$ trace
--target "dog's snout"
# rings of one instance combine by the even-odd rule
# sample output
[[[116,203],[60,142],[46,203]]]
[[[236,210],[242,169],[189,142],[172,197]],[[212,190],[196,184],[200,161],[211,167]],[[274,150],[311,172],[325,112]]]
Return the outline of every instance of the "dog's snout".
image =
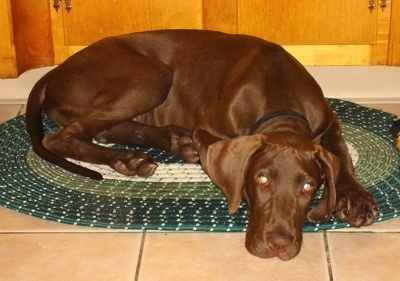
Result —
[[[275,256],[283,260],[289,260],[295,256],[299,252],[295,244],[295,237],[291,234],[284,232],[277,232],[275,233],[268,233],[265,238],[269,249],[269,256]]]
[[[289,247],[293,244],[294,238],[294,236],[289,234],[283,233],[271,233],[267,234],[267,236],[268,245],[272,251],[274,251],[278,253],[287,251]]]

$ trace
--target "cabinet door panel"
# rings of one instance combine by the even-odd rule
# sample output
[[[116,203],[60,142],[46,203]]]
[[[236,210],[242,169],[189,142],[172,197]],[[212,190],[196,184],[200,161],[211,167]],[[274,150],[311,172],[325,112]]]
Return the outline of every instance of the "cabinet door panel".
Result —
[[[13,77],[17,76],[17,66],[14,42],[14,39],[12,35],[12,21],[10,5],[9,1],[0,1],[0,23],[1,27],[0,36],[0,77],[3,78],[9,77]]]
[[[238,28],[240,33],[244,33],[251,34],[262,37],[268,40],[284,44],[370,44],[376,42],[376,34],[377,6],[371,13],[368,7],[368,0],[307,0],[295,1],[285,0],[281,1],[247,0],[238,0]]]
[[[202,0],[191,1],[181,0],[170,1],[166,0],[137,0],[133,1],[121,0],[106,1],[90,0],[83,1],[72,1],[72,8],[70,12],[63,11],[63,21],[66,45],[87,45],[99,39],[109,36],[126,33],[148,30],[172,28],[202,28]]]
[[[90,0],[74,0],[72,9],[69,14],[64,10],[57,12],[51,8],[51,16],[56,64],[85,46],[97,40],[108,36],[139,31],[169,28],[189,28],[218,30],[231,33],[241,33],[254,35],[281,44],[305,65],[356,65],[387,64],[387,56],[390,20],[391,0],[386,1],[388,7],[383,10],[379,8],[379,1],[375,0],[375,8],[371,12],[368,8],[368,0],[284,0],[280,1],[248,0],[113,0],[106,1]]]

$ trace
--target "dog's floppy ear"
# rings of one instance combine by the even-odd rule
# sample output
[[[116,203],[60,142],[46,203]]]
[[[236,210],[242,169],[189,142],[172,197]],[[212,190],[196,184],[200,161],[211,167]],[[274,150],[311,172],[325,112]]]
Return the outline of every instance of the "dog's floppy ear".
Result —
[[[242,198],[242,189],[245,175],[247,168],[247,164],[252,155],[262,146],[265,137],[259,134],[247,136],[241,136],[234,138],[219,141],[209,146],[207,152],[207,157],[205,170],[216,186],[222,191],[226,198],[228,203],[229,213],[235,213],[239,206]]]
[[[315,145],[316,151],[316,159],[321,163],[326,175],[325,189],[319,203],[308,213],[307,218],[311,221],[315,222],[322,221],[328,219],[332,212],[336,202],[336,185],[338,181],[340,173],[340,161],[338,157],[321,146],[317,144]]]

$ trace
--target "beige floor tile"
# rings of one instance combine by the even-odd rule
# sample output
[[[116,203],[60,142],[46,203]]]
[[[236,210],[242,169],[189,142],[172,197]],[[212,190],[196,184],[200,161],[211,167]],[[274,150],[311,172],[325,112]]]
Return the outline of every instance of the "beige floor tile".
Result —
[[[371,225],[366,227],[356,228],[351,228],[353,227],[334,230],[328,231],[331,232],[399,232],[400,234],[400,217],[395,217],[397,218],[393,218],[379,222],[376,222]]]
[[[23,281],[72,280],[76,281],[83,280],[108,280],[134,280],[141,241],[141,234],[69,234],[62,233],[58,234],[0,234],[0,280],[9,281]]]
[[[348,281],[356,280],[371,281],[383,280],[388,281],[395,281],[400,280],[398,270],[399,266],[398,262],[400,258],[400,233],[328,233],[328,237],[329,249],[331,260],[333,276],[333,280]]]
[[[13,118],[17,116],[23,109],[23,105],[17,104],[0,104],[0,124]]]
[[[305,235],[303,248],[299,255],[290,261],[285,262],[276,258],[270,259],[263,259],[257,258],[248,253],[244,246],[244,233],[147,233],[145,241],[139,275],[139,281],[149,280],[153,281],[160,280],[227,280],[231,281],[238,280],[294,280],[298,281],[305,280],[329,280],[328,268],[325,253],[322,233],[310,233]]]

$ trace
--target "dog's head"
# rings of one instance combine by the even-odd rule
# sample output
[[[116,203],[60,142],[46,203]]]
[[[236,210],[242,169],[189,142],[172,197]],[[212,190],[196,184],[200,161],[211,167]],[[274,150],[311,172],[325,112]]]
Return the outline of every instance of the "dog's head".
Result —
[[[339,164],[339,159],[321,146],[296,135],[276,134],[272,137],[258,134],[219,141],[208,148],[206,170],[212,180],[223,193],[227,200],[230,214],[236,212],[242,199],[247,200],[249,221],[246,236],[246,247],[253,255],[264,258],[277,256],[284,260],[288,260],[297,255],[300,250],[302,241],[302,229],[307,217],[310,221],[319,221],[327,219],[333,210],[336,198],[335,187],[340,169]],[[325,189],[320,201],[313,209],[309,210],[318,189],[325,181]]]

